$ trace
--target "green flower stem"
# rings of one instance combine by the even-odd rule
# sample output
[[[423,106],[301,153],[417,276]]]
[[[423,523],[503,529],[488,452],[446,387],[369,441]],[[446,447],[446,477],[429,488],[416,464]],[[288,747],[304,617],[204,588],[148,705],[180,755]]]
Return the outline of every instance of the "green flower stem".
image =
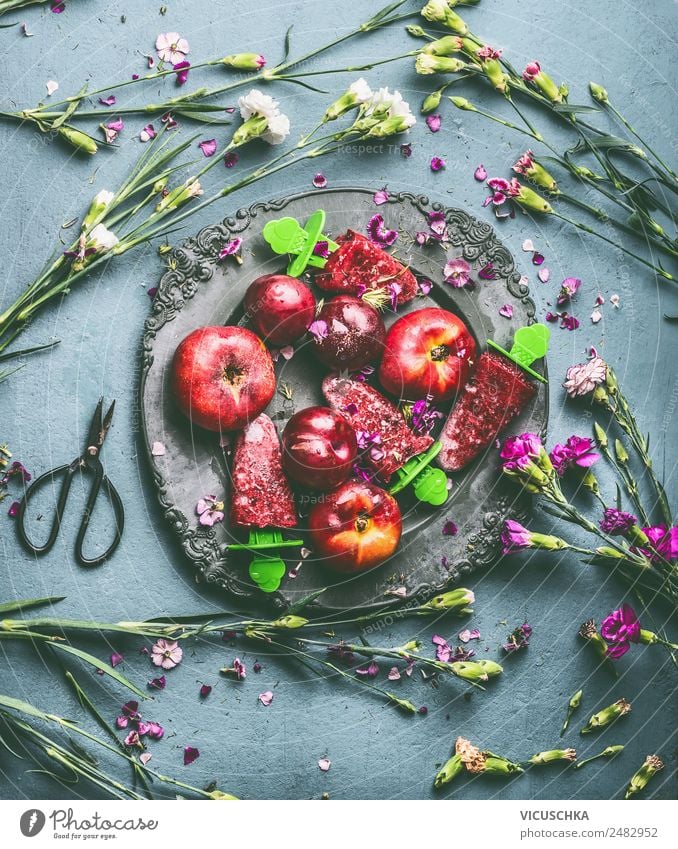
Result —
[[[605,99],[602,104],[609,109],[642,145],[656,160],[666,173],[674,182],[678,181],[678,174],[670,168],[656,152],[637,132],[634,128],[609,100]]]
[[[574,764],[574,769],[579,769],[585,765],[601,758],[610,758],[614,757],[624,749],[624,745],[613,745],[605,748],[604,750],[597,754],[588,758],[581,760]]]
[[[598,446],[604,455],[606,459],[612,466],[623,483],[632,502],[642,522],[642,525],[646,527],[652,524],[645,510],[641,500],[637,484],[634,479],[627,465],[619,463],[607,444],[599,444]]]
[[[265,643],[275,646],[293,654],[305,666],[318,674],[312,664],[318,664],[325,668],[330,670],[353,684],[364,687],[378,694],[391,704],[395,702],[394,696],[389,692],[347,672],[336,665],[311,653],[306,652],[301,649],[286,643],[267,638]],[[412,704],[412,710],[407,712],[416,712],[416,707]]]
[[[555,217],[573,226],[579,230],[595,236],[632,257],[642,264],[649,268],[661,278],[675,283],[676,278],[668,272],[623,246],[593,229],[589,226],[554,211],[551,214]]]

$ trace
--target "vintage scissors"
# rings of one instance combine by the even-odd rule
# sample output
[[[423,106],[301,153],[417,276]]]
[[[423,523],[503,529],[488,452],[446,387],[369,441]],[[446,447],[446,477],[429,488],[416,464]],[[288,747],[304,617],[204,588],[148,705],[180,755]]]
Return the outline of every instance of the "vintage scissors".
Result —
[[[100,456],[101,449],[111,424],[115,405],[114,400],[102,421],[103,398],[100,398],[91,423],[84,452],[70,463],[66,464],[42,474],[28,487],[17,511],[17,526],[20,539],[29,550],[36,554],[43,554],[51,550],[56,542],[69,493],[75,474],[80,470],[93,474],[94,478],[76,539],[75,544],[75,555],[79,563],[86,566],[94,566],[103,563],[115,550],[120,542],[124,525],[124,510],[121,498],[113,485],[104,474]],[[60,475],[63,479],[49,536],[44,545],[37,545],[30,539],[26,530],[25,519],[26,508],[38,489],[47,481],[53,481]],[[92,513],[102,484],[114,509],[116,526],[114,539],[108,549],[102,554],[90,559],[83,555],[83,544]]]

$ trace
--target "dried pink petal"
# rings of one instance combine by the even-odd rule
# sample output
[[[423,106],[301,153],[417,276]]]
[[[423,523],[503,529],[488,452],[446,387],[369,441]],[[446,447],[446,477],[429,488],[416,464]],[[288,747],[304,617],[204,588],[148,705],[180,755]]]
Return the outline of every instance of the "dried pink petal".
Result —
[[[265,706],[269,706],[273,699],[273,694],[270,690],[262,693],[258,696],[258,700]]]
[[[238,161],[238,153],[230,151],[225,154],[224,159],[224,164],[226,168],[231,168],[235,166]]]
[[[437,133],[440,129],[442,120],[440,114],[433,114],[426,117],[426,123],[429,129],[433,133]]]
[[[504,304],[498,311],[500,315],[510,319],[513,317],[513,306],[510,304]]]
[[[151,452],[151,456],[164,456],[166,452],[166,448],[163,442],[158,441],[154,441],[152,445]]]
[[[388,191],[385,188],[376,192],[373,197],[373,201],[375,205],[381,205],[387,203],[389,199]]]
[[[203,684],[200,688],[199,692],[200,698],[204,699],[208,697],[212,691],[212,686]]]
[[[115,652],[110,655],[110,663],[111,667],[115,668],[121,663],[123,662],[124,658],[122,654]]]
[[[545,258],[543,254],[539,253],[538,251],[534,251],[532,259],[532,263],[537,266],[539,266],[543,264]]]
[[[437,156],[433,156],[430,162],[430,167],[431,171],[436,172],[445,169],[446,165],[445,160]]]
[[[139,755],[139,761],[144,765],[148,764],[152,757],[152,754],[148,752],[145,752]]]
[[[140,131],[139,138],[142,143],[145,143],[152,139],[157,135],[155,130],[152,124],[148,124]]]
[[[321,771],[326,772],[330,769],[331,765],[331,761],[326,757],[325,757],[318,760],[318,766]]]
[[[550,278],[550,271],[548,267],[544,267],[539,269],[537,273],[539,280],[543,283],[547,283]]]
[[[184,748],[183,761],[184,765],[189,765],[195,761],[200,755],[199,749],[191,746],[185,746]]]
[[[201,150],[204,156],[208,158],[214,155],[217,149],[217,142],[215,138],[211,138],[213,139],[204,140],[198,143],[198,146]]]
[[[401,679],[401,674],[397,667],[393,666],[389,671],[387,676],[389,680],[393,681]]]
[[[534,253],[535,249],[532,239],[525,239],[522,244],[522,251],[529,252]]]
[[[325,188],[328,183],[327,179],[325,175],[321,173],[316,173],[312,180],[312,183],[315,188]]]
[[[486,181],[487,176],[487,172],[483,164],[479,164],[476,168],[474,172],[474,177],[477,181],[482,182]]]
[[[602,319],[602,312],[597,308],[592,311],[590,318],[593,324],[599,323]]]
[[[98,100],[99,103],[104,106],[110,106],[115,105],[116,101],[115,95],[110,95],[105,98],[99,97]]]
[[[58,90],[59,86],[58,82],[54,80],[48,80],[46,83],[47,95],[50,96],[57,90]]]

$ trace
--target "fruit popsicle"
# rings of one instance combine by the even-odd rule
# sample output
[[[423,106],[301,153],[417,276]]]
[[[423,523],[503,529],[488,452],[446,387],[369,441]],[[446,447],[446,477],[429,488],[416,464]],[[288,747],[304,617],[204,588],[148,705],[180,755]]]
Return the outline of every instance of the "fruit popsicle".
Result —
[[[261,528],[267,527],[288,528],[298,525],[293,493],[283,471],[281,446],[274,422],[263,412],[238,434],[235,445],[232,469],[233,493],[231,504],[231,521],[233,526]]]
[[[516,333],[513,347],[508,353],[490,341],[491,350],[483,352],[478,361],[475,372],[463,388],[444,426],[439,440],[443,445],[436,461],[445,471],[458,471],[480,455],[536,395],[537,387],[528,378],[525,371],[543,382],[543,377],[528,367],[532,362],[546,353],[549,331],[545,325],[536,324],[521,329]]]
[[[427,435],[418,436],[411,431],[402,415],[395,405],[368,384],[331,374],[323,380],[322,389],[328,404],[350,422],[357,433],[378,434],[380,441],[374,445],[374,450],[365,452],[364,460],[378,475],[385,482],[412,457],[426,451],[433,443],[433,439]]]
[[[351,230],[337,239],[339,248],[331,253],[323,270],[317,273],[314,281],[318,287],[326,291],[357,295],[366,290],[383,289],[387,291],[390,284],[397,285],[397,302],[402,304],[410,301],[417,295],[417,281],[411,271],[373,242],[358,232]]]

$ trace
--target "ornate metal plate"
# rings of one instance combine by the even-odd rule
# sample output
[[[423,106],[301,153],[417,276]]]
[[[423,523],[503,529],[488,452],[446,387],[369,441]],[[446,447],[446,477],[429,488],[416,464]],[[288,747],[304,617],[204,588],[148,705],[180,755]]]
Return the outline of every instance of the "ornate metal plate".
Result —
[[[279,592],[266,596],[249,580],[246,555],[226,552],[226,544],[235,540],[226,521],[211,528],[199,527],[194,504],[205,494],[227,495],[228,457],[217,436],[194,429],[175,408],[167,386],[174,349],[187,334],[200,325],[244,323],[242,300],[248,284],[259,275],[284,270],[285,260],[272,254],[261,233],[266,222],[285,214],[303,220],[318,207],[326,210],[328,235],[338,235],[350,227],[363,232],[370,217],[379,210],[389,227],[401,232],[393,252],[419,276],[434,282],[429,296],[417,298],[404,309],[417,309],[432,302],[461,315],[483,349],[488,337],[509,348],[514,330],[534,320],[535,307],[507,249],[498,241],[491,227],[459,209],[449,209],[408,193],[391,194],[388,203],[375,208],[372,189],[337,189],[317,191],[257,204],[203,230],[171,253],[168,270],[162,277],[143,339],[141,390],[144,435],[160,504],[188,559],[204,581],[220,587],[242,600],[267,598],[280,609],[326,586],[317,603],[327,609],[371,608],[433,591],[466,579],[473,570],[493,564],[499,552],[499,532],[504,515],[516,515],[515,492],[501,481],[494,450],[456,477],[447,505],[437,510],[403,503],[404,530],[400,548],[392,559],[364,575],[336,578],[310,559],[304,561],[296,577],[285,577]],[[280,356],[275,367],[279,384],[284,381],[295,389],[292,401],[277,393],[267,411],[281,429],[294,410],[323,401],[320,389],[321,369],[301,348],[289,361]],[[477,281],[473,290],[455,289],[443,282],[442,272],[447,257],[464,256],[476,272],[490,262],[496,279]],[[547,421],[547,392],[542,384],[533,403],[514,424],[516,431],[544,432]],[[428,231],[427,213],[444,211],[450,240],[446,245],[419,246],[412,238],[417,231]],[[219,262],[217,257],[224,243],[236,237],[243,238],[243,264],[237,265],[232,258]],[[442,535],[444,520],[453,519],[460,529],[455,537]],[[513,305],[513,320],[502,317],[498,309],[505,304]],[[154,441],[166,446],[163,456],[150,455]],[[387,325],[396,318],[388,312]]]

